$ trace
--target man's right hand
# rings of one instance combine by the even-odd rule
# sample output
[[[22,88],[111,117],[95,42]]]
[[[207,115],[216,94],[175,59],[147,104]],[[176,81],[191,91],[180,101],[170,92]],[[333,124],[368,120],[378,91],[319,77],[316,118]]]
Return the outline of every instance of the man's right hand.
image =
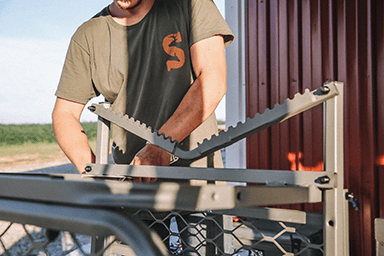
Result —
[[[148,144],[136,154],[130,165],[150,165],[163,166],[167,166],[170,164],[170,160],[171,154],[168,152],[156,146],[151,144]],[[156,178],[134,177],[132,181],[139,182],[143,181],[148,183],[150,182],[154,182],[158,179]]]

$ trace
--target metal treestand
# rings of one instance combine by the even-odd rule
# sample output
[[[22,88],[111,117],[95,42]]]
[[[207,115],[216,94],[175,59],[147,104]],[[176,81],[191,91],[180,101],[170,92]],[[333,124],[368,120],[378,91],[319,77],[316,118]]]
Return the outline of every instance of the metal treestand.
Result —
[[[159,134],[146,125],[115,112],[105,104],[94,105],[89,109],[99,115],[96,159],[96,163],[87,165],[87,175],[48,175],[0,174],[0,219],[13,223],[32,224],[49,230],[68,231],[72,234],[78,233],[92,235],[92,244],[90,252],[80,251],[85,255],[166,255],[170,254],[201,255],[349,255],[348,220],[347,200],[351,197],[344,188],[343,143],[343,83],[331,82],[317,90],[300,95],[255,117],[203,142],[194,150],[186,151],[180,150],[178,143]],[[183,167],[134,166],[109,164],[109,128],[111,122],[164,149],[182,159],[196,160],[206,156],[243,138],[315,106],[324,103],[324,172],[277,170],[229,169]],[[320,214],[291,210],[267,208],[256,206],[324,202],[324,213]],[[138,184],[130,182],[132,177],[158,177],[161,181],[154,184]],[[48,246],[52,241],[48,237],[44,243],[36,243],[28,253],[39,250],[49,254]],[[213,184],[217,181],[259,183],[259,187],[223,184]],[[186,185],[184,180],[206,180],[207,184],[195,186]],[[161,237],[146,226],[153,228],[159,225],[165,230],[165,236]],[[0,246],[5,233],[0,230]],[[3,247],[6,256],[7,248]]]

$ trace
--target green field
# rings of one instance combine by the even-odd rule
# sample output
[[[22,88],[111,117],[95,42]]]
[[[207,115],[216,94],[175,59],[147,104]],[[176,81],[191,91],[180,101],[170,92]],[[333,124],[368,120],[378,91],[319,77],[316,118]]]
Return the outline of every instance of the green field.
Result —
[[[47,143],[50,144],[56,142],[51,124],[46,124],[42,125],[38,124],[14,125],[6,125],[0,124],[0,147],[6,147],[14,145],[35,144]],[[88,137],[90,141],[96,140],[97,132],[97,123],[81,123],[82,126]]]
[[[66,161],[68,160],[58,145],[54,136],[51,124],[41,125],[36,124],[20,125],[0,125],[0,168],[15,165],[27,165],[36,163]],[[91,148],[95,149],[97,129],[97,123],[82,123],[82,125],[89,138]]]
[[[46,124],[42,125],[38,124],[12,125],[6,125],[0,124],[0,168],[15,165],[26,165],[35,163],[65,161],[67,159],[56,142],[51,124]],[[91,147],[95,153],[97,132],[97,123],[81,123],[82,126],[88,137]],[[225,122],[217,123],[220,124]]]

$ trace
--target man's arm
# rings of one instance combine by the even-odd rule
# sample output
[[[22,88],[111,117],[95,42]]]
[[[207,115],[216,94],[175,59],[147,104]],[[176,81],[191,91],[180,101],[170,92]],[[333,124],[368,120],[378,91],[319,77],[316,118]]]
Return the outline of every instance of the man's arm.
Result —
[[[80,124],[80,117],[85,105],[80,103],[69,101],[58,97],[52,115],[52,123],[55,136],[59,145],[63,151],[75,166],[80,173],[85,173],[85,168],[87,163],[95,163],[95,157],[90,147],[89,146],[88,139],[83,129]]]
[[[214,36],[196,43],[191,48],[191,59],[194,72],[197,78],[183,99],[175,112],[171,117],[161,128],[159,132],[171,137],[174,140],[182,141],[186,137],[209,117],[214,111],[226,92],[226,63],[224,47],[224,41],[222,36]]]
[[[174,113],[166,123],[161,128],[159,132],[171,137],[172,139],[180,142],[190,134],[195,129],[207,119],[214,111],[226,92],[226,63],[224,47],[224,41],[222,36],[218,35],[198,42],[192,45],[190,50],[192,63],[194,72],[197,78],[188,91]],[[146,145],[135,157],[131,164],[154,165],[169,165],[169,153],[152,145]]]

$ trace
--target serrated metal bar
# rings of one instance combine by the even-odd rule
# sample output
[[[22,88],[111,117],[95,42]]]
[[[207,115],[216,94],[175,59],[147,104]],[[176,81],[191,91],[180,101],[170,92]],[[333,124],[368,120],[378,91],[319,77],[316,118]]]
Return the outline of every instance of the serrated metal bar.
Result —
[[[318,89],[311,92],[307,89],[304,94],[295,94],[294,99],[286,99],[282,105],[278,104],[277,103],[273,109],[266,109],[263,114],[257,113],[255,117],[251,119],[249,117],[244,123],[239,122],[236,127],[229,127],[227,131],[220,132],[218,136],[214,135],[208,140],[204,140],[196,149],[187,152],[180,149],[181,148],[176,148],[173,154],[183,159],[189,159],[194,160],[207,155],[221,148],[226,147],[246,137],[287,119],[338,95],[338,91],[335,82],[331,82]]]
[[[158,135],[157,131],[153,131],[151,127],[147,127],[146,124],[140,123],[140,121],[137,121],[127,115],[122,115],[121,113],[117,113],[111,108],[106,108],[100,104],[93,104],[89,107],[90,111],[98,115],[104,119],[109,121],[119,126],[141,138],[171,153],[173,153],[178,141],[171,141],[171,137],[165,138],[164,134]]]
[[[108,120],[116,124],[130,132],[175,155],[182,159],[191,160],[196,160],[206,156],[222,148],[230,145],[248,136],[287,119],[338,95],[339,94],[336,86],[336,82],[331,82],[318,89],[311,92],[307,89],[304,94],[296,94],[293,99],[286,99],[282,105],[278,104],[272,109],[266,109],[263,114],[258,114],[252,119],[248,118],[244,123],[239,122],[235,128],[230,126],[226,132],[222,131],[218,136],[214,135],[209,140],[205,140],[194,149],[190,151],[186,151],[179,148],[176,141],[171,141],[171,138],[165,138],[164,135],[159,135],[144,124],[131,118],[126,115],[118,114],[112,110],[108,110],[99,105],[93,104],[90,108],[91,111]]]
[[[277,186],[281,186],[290,185],[306,187],[311,186],[316,186],[322,188],[333,188],[337,180],[337,176],[333,174],[330,174],[326,177],[329,178],[328,182],[323,184],[317,183],[320,178],[324,177],[324,172],[310,172],[302,171],[280,170],[241,169],[227,168],[201,168],[166,166],[146,166],[124,165],[116,165],[88,164],[88,170],[91,170],[85,175],[92,177],[140,177],[189,180],[208,180],[213,181],[217,180],[231,182],[240,182],[259,183]]]

